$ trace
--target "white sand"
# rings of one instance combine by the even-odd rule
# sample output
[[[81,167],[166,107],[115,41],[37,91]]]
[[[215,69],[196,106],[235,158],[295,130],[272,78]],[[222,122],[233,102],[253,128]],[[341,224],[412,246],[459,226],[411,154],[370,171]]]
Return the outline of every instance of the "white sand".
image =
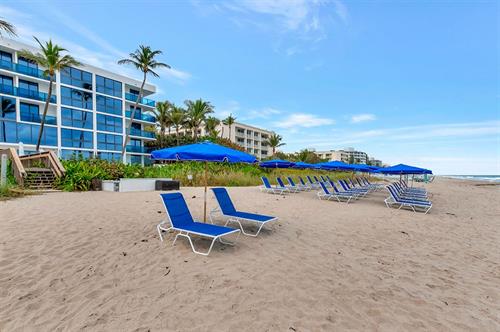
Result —
[[[177,331],[337,331],[345,330],[500,331],[500,192],[498,186],[478,186],[466,181],[439,179],[426,187],[433,193],[434,207],[428,215],[386,208],[383,202],[386,192],[372,194],[369,198],[350,204],[316,200],[315,193],[301,193],[284,198],[261,193],[255,188],[229,188],[230,193],[238,209],[280,216],[280,221],[269,227],[257,238],[241,237],[235,247],[217,245],[209,258],[193,254],[187,242],[181,238],[174,248],[171,235],[161,244],[154,227],[165,215],[157,193],[55,193],[0,202],[0,331],[148,331],[168,330]],[[194,215],[200,218],[202,211],[202,188],[183,188],[183,192]],[[195,243],[206,248],[207,242],[202,240]]]

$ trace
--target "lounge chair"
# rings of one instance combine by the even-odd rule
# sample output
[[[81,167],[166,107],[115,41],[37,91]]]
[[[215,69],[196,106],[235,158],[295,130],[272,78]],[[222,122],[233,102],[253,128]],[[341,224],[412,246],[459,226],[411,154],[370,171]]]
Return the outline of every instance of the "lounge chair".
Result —
[[[309,182],[311,187],[314,188],[319,188],[320,186],[318,182],[316,181],[315,183],[311,178],[311,176],[307,175],[306,178],[307,178]]]
[[[320,200],[326,199],[327,200],[335,199],[339,202],[341,202],[341,199],[348,203],[355,197],[354,195],[349,193],[335,192],[330,192],[326,186],[325,183],[321,182],[320,181],[320,185],[322,189],[321,191],[318,191],[317,195]]]
[[[290,175],[289,177],[288,175],[287,180],[288,182],[291,187],[294,187],[301,191],[309,191],[311,188],[307,186],[300,184],[295,184],[295,183]]]
[[[222,215],[222,216],[226,218],[226,222],[225,226],[227,226],[230,222],[234,222],[238,223],[242,233],[248,236],[256,237],[260,232],[264,225],[270,222],[275,221],[279,218],[275,217],[238,211],[235,208],[227,191],[225,188],[212,188],[212,192],[213,191],[219,206],[219,207],[212,210],[209,216],[212,223],[213,219],[213,215],[219,211]],[[244,229],[241,223],[243,221],[251,222],[258,225],[258,230],[254,233],[247,233]]]
[[[290,191],[287,190],[282,188],[277,187],[273,187],[270,183],[268,178],[264,176],[262,176],[261,179],[263,183],[263,186],[260,187],[260,190],[268,193],[275,194],[284,194]]]
[[[428,197],[426,192],[412,191],[407,189],[403,189],[400,184],[401,183],[396,182],[392,184],[393,189],[395,189],[400,197],[413,199],[422,200],[428,200]]]
[[[300,175],[299,177],[298,175],[298,178],[300,182],[300,184],[304,187],[310,188],[309,189],[309,190],[313,189],[313,186],[311,184],[307,184]]]
[[[341,186],[345,192],[357,193],[359,195],[357,196],[361,196],[365,197],[368,192],[368,190],[367,189],[357,188],[351,188],[346,181],[342,180],[338,180],[338,182]]]
[[[426,201],[409,199],[401,198],[397,193],[393,186],[390,185],[386,187],[389,190],[390,196],[384,200],[385,203],[388,208],[393,205],[399,205],[399,210],[403,207],[410,207],[416,213],[418,209],[426,214],[432,209],[432,204],[430,201]]]
[[[223,241],[221,237],[231,234],[240,233],[240,230],[227,227],[204,223],[194,221],[182,194],[178,192],[173,193],[160,194],[165,208],[167,219],[158,224],[157,228],[161,241],[163,241],[162,231],[166,231],[173,230],[178,232],[173,242],[174,246],[179,236],[187,238],[194,253],[202,255],[208,256],[211,251],[216,240],[224,244],[233,244],[228,242]],[[196,235],[213,239],[207,252],[200,252],[195,249],[191,237],[192,235]],[[170,223],[170,227],[166,227],[168,222]]]
[[[278,188],[280,188],[288,191],[289,192],[294,193],[298,193],[300,191],[297,187],[287,186],[284,184],[283,180],[279,177],[276,178],[278,184]]]

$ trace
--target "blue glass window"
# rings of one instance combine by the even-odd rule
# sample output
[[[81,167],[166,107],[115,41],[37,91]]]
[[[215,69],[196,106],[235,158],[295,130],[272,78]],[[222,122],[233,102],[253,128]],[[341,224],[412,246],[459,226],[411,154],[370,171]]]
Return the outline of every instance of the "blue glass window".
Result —
[[[38,64],[30,60],[26,59],[22,57],[19,57],[18,60],[18,65],[28,68],[34,69],[38,69]]]
[[[130,159],[131,164],[142,164],[142,156],[138,155],[132,155],[131,154]]]
[[[121,151],[122,147],[122,136],[120,135],[106,134],[98,133],[97,136],[97,148],[101,150]]]
[[[93,128],[93,114],[90,112],[78,110],[62,107],[61,110],[61,117],[62,125],[67,126],[80,128],[91,129]]]
[[[90,93],[79,90],[66,87],[61,87],[61,103],[64,105],[72,106],[90,110],[93,109],[93,103],[92,94]]]
[[[68,149],[62,149],[61,152],[61,158],[66,160],[71,159],[78,159],[82,158],[84,159],[88,159],[93,157],[93,152],[91,151],[74,150]]]
[[[0,92],[8,94],[14,94],[13,79],[13,78],[8,76],[2,75],[0,75]]]
[[[118,81],[97,75],[96,76],[96,90],[97,92],[117,97],[121,98],[122,96],[122,83]]]
[[[107,97],[100,95],[96,95],[97,112],[101,112],[108,113],[118,115],[122,115],[122,101],[118,99]]]
[[[30,104],[24,103],[20,103],[20,117],[22,121],[36,122],[40,122],[41,119],[39,111],[39,106],[37,105]]]
[[[34,97],[38,98],[39,94],[38,85],[37,83],[23,80],[19,80],[19,84],[18,93],[19,96],[28,97]]]
[[[2,142],[17,143],[22,142],[25,144],[36,144],[37,142],[40,126],[38,125],[34,125],[21,123],[17,123],[10,121],[0,121],[0,141]],[[44,127],[42,136],[41,145],[48,146],[57,146],[57,129],[54,127]]]
[[[16,100],[13,98],[0,96],[0,119],[5,119],[16,120]]]
[[[0,67],[6,68],[7,69],[12,70],[12,55],[9,53],[2,51],[0,51]]]
[[[97,114],[97,130],[113,132],[122,133],[123,131],[123,125],[122,118],[120,117],[109,116],[102,114]]]
[[[117,161],[121,160],[121,154],[119,153],[101,152],[98,152],[96,156],[100,159],[111,161]]]
[[[88,72],[71,67],[67,67],[61,71],[61,82],[65,84],[72,85],[81,88],[92,90],[92,74]]]
[[[89,131],[85,131],[69,129],[61,128],[61,145],[66,147],[85,148],[89,149],[93,148],[93,133]]]

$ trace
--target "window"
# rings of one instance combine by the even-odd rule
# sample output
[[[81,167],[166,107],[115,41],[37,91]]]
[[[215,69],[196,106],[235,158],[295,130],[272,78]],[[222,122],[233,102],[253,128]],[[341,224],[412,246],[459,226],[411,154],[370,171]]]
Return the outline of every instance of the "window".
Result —
[[[122,118],[118,117],[111,116],[107,116],[102,114],[97,114],[97,130],[98,130],[121,133],[123,132],[123,123]]]
[[[37,83],[23,80],[19,80],[19,84],[18,93],[19,96],[28,97],[37,97],[39,96],[38,85]]]
[[[37,142],[40,126],[36,125],[20,123],[16,123],[11,121],[0,121],[0,142],[19,143],[21,142],[25,144],[36,144]],[[48,146],[57,146],[57,129],[54,127],[45,127],[42,136],[41,145]]]
[[[139,90],[131,89],[130,90],[130,94],[139,95]]]
[[[121,160],[121,154],[117,153],[103,152],[98,152],[97,155],[99,159],[102,159],[110,161],[117,161]]]
[[[101,150],[105,150],[120,151],[122,148],[122,136],[120,135],[106,134],[98,133],[97,136],[97,148]]]
[[[67,67],[61,71],[61,82],[65,84],[71,85],[89,90],[92,90],[92,74],[88,72],[84,71],[71,67]]]
[[[66,160],[71,159],[88,159],[93,157],[93,152],[91,151],[74,150],[66,149],[62,149],[61,152],[61,158]]]
[[[0,92],[3,93],[10,94],[14,94],[13,79],[13,78],[8,76],[0,75]]]
[[[16,100],[13,98],[0,96],[0,119],[2,120],[7,119],[12,120],[16,120]]]
[[[90,112],[77,110],[69,108],[61,107],[61,117],[62,125],[67,126],[80,128],[91,129],[93,128],[93,114]]]
[[[61,87],[61,104],[71,106],[92,110],[93,109],[92,100],[92,94],[90,93],[66,87]]]
[[[20,57],[18,59],[18,64],[17,68],[20,73],[28,74],[29,75],[38,74],[38,64],[30,60]]]
[[[142,156],[138,155],[132,155],[131,154],[130,159],[131,164],[142,164]]]
[[[0,67],[6,68],[7,69],[12,70],[12,55],[9,53],[2,51],[0,51]]]
[[[97,75],[96,76],[96,90],[97,92],[117,97],[122,97],[122,86],[121,82],[117,81]]]
[[[96,97],[97,107],[97,111],[111,114],[122,115],[122,101],[118,99],[107,97],[101,95],[97,95]]]
[[[20,118],[22,121],[35,122],[40,122],[41,120],[40,114],[39,111],[39,106],[37,105],[30,104],[24,103],[20,103]]]
[[[93,147],[93,133],[88,131],[75,130],[62,128],[61,131],[61,145],[65,147],[85,148],[92,149]]]

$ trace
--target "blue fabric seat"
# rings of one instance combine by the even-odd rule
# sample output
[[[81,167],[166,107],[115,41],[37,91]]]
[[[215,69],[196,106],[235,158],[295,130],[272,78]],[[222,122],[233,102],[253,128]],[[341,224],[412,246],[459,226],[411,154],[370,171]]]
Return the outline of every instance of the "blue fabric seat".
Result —
[[[262,228],[266,223],[277,220],[279,218],[270,216],[264,215],[245,212],[237,211],[226,189],[224,188],[211,188],[215,196],[218,203],[219,207],[211,211],[210,215],[210,219],[213,223],[213,215],[218,212],[219,212],[227,219],[226,224],[227,225],[231,222],[236,222],[238,223],[243,234],[250,236],[257,236],[260,232]],[[258,230],[254,233],[250,233],[246,232],[241,223],[241,221],[247,221],[257,223],[259,226]]]
[[[400,197],[396,189],[393,185],[386,186],[391,196],[385,199],[386,206],[389,207],[392,205],[399,205],[399,210],[403,207],[409,207],[415,212],[417,212],[417,209],[422,210],[427,214],[432,207],[432,202],[425,200],[419,200],[404,198]]]
[[[205,255],[209,254],[216,240],[218,240],[222,243],[229,244],[231,243],[224,242],[221,238],[223,236],[235,233],[239,233],[240,230],[222,226],[197,222],[193,219],[183,196],[180,192],[173,193],[168,193],[160,195],[164,204],[168,220],[163,221],[157,225],[157,230],[159,234],[161,241],[163,241],[162,231],[174,230],[179,232],[175,237],[173,244],[176,242],[179,236],[185,237],[188,239],[193,251],[198,254]],[[200,252],[195,249],[190,235],[197,235],[213,239],[207,252]],[[170,222],[170,227],[166,227],[167,222]]]

